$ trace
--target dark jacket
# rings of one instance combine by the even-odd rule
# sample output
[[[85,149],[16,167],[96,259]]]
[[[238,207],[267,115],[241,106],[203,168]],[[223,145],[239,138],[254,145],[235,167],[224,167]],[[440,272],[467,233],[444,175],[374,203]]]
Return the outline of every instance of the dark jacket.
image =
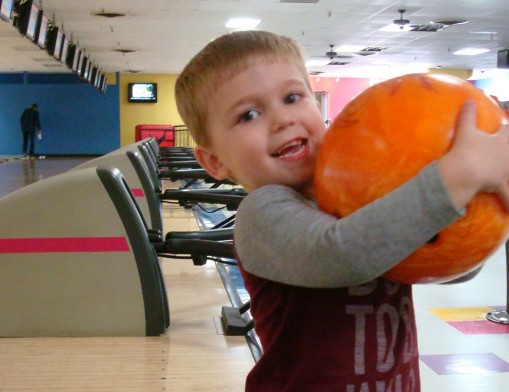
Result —
[[[38,110],[33,108],[26,108],[21,116],[20,121],[21,128],[23,133],[35,133],[36,131],[41,129],[40,123],[39,114]]]

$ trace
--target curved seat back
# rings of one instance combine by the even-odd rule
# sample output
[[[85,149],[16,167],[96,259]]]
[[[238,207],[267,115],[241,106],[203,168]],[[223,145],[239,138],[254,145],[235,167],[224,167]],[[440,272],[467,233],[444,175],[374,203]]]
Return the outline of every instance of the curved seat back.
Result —
[[[100,166],[65,173],[31,184],[0,199],[0,315],[0,337],[77,336],[156,336],[164,333],[169,324],[169,315],[165,289],[157,255],[149,241],[146,227],[132,195],[119,169]]]
[[[143,216],[149,228],[163,232],[162,221],[162,209],[160,199],[156,189],[157,184],[154,184],[149,172],[150,170],[140,152],[135,150],[118,150],[88,161],[76,167],[72,170],[80,170],[84,168],[101,166],[102,165],[114,167],[120,170],[131,191],[135,198]]]

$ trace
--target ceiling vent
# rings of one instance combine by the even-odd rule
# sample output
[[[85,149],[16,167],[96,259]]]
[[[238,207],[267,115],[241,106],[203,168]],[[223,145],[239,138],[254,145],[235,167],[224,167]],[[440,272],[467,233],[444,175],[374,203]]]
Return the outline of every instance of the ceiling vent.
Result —
[[[458,19],[443,19],[441,20],[435,20],[423,25],[412,25],[409,31],[424,32],[436,32],[448,27],[458,25],[465,24],[469,22],[468,20]]]
[[[387,49],[387,47],[367,47],[355,53],[358,55],[361,56],[367,56],[377,54]]]
[[[387,47],[367,47],[363,49],[359,52],[381,52],[387,49]]]
[[[333,61],[331,63],[330,61],[327,65],[333,66],[337,66],[350,64],[350,62]]]
[[[421,32],[436,32],[441,30],[446,27],[445,25],[438,23],[429,23],[431,24],[421,25],[412,25],[412,28],[408,31]]]
[[[281,3],[297,3],[295,4],[304,3],[316,3],[320,0],[280,0]]]
[[[124,54],[137,52],[136,51],[135,49],[119,48],[117,49],[113,49],[114,52],[118,52]]]
[[[102,17],[109,18],[124,17],[128,15],[126,13],[114,12],[107,12],[103,10],[103,11],[92,13],[93,16],[97,16]]]

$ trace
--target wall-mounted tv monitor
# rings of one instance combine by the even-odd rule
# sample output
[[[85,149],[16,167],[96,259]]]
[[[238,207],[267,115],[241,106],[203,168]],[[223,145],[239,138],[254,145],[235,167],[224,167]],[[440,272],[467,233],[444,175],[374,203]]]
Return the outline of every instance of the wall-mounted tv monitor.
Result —
[[[88,61],[88,57],[86,56],[84,52],[81,52],[80,57],[78,63],[78,67],[77,71],[76,71],[79,76],[84,77],[85,72],[86,68],[86,65]]]
[[[92,66],[89,76],[89,81],[95,88],[96,86],[96,82],[97,76],[99,71],[97,66]]]
[[[87,72],[86,76],[86,80],[90,81],[88,82],[91,83],[92,83],[93,77],[96,77],[93,74],[94,65],[92,60],[90,60],[89,63]]]
[[[84,58],[84,63],[83,61],[82,69],[80,75],[82,78],[88,81],[91,67],[92,62],[90,58],[88,56]]]
[[[509,49],[505,49],[503,50],[499,50],[497,53],[497,68],[502,68],[506,69],[509,68]]]
[[[93,79],[91,83],[92,83],[94,87],[98,88],[99,86],[100,79],[102,74],[102,72],[97,68],[95,73],[95,77]]]
[[[33,3],[33,0],[23,0],[14,3],[13,8],[13,12],[14,18],[12,23],[18,30],[21,34],[27,37],[33,41],[35,34],[35,30],[37,26],[37,17],[39,13],[39,7]]]
[[[99,89],[101,88],[101,83],[104,77],[104,75],[103,71],[98,71],[96,79],[96,82],[95,87]]]
[[[88,69],[90,66],[90,61],[89,57],[85,54],[83,54],[80,58],[80,64],[78,68],[78,75],[82,77],[84,79],[86,79],[88,75]]]
[[[56,38],[55,45],[53,53],[53,57],[57,60],[60,60],[62,52],[62,47],[64,35],[61,29],[58,29]]]
[[[75,72],[77,71],[78,63],[80,55],[80,50],[77,46],[77,45],[71,42],[70,42],[68,46],[67,52],[67,56],[65,60],[65,64],[66,64],[68,68]]]
[[[39,12],[39,7],[31,0],[27,0],[18,4],[17,5],[18,9],[17,11],[18,15],[15,19],[14,23],[18,29],[20,33],[24,35],[29,39],[33,41],[35,40],[35,37],[38,26]]]
[[[63,35],[60,29],[54,25],[49,25],[47,32],[46,45],[46,49],[49,55],[54,57],[58,60],[60,59],[62,42],[62,37]]]
[[[157,102],[157,83],[150,83],[147,82],[143,83],[128,83],[128,101],[130,102],[153,103]]]
[[[98,88],[101,92],[102,91],[103,85],[105,78],[105,74],[102,72],[100,72],[100,74],[98,78],[97,85],[97,90]]]
[[[34,42],[43,50],[46,46],[46,39],[48,24],[49,21],[47,16],[44,14],[42,10],[40,10],[39,13],[36,33],[34,38]]]
[[[12,14],[13,4],[14,0],[0,0],[0,19],[2,19],[8,21],[10,20]]]
[[[107,89],[108,84],[107,82],[107,78],[105,74],[103,74],[101,78],[99,89],[101,92],[105,93]]]
[[[84,53],[81,49],[77,49],[75,57],[73,64],[73,68],[72,68],[77,74],[79,70],[81,65],[82,59],[82,57]]]
[[[68,56],[69,40],[64,33],[62,41],[62,46],[60,60],[63,64],[66,64],[67,54]]]

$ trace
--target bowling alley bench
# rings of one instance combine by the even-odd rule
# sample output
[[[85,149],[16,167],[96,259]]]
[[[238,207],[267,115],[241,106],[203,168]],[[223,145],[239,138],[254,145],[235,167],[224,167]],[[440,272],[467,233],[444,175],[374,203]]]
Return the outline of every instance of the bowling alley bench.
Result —
[[[150,144],[145,142],[129,146],[89,161],[68,172],[41,180],[18,190],[0,199],[0,295],[0,337],[63,336],[155,336],[164,334],[170,323],[169,307],[164,280],[161,271],[159,257],[187,256],[196,265],[204,265],[209,254],[219,257],[233,257],[232,244],[221,240],[232,238],[231,228],[225,231],[215,230],[205,233],[168,233],[165,237],[162,231],[161,204],[164,198],[190,203],[197,198],[192,192],[162,193],[158,169],[151,167]],[[224,198],[220,190],[209,190],[209,197]],[[237,205],[241,196],[236,195]]]

